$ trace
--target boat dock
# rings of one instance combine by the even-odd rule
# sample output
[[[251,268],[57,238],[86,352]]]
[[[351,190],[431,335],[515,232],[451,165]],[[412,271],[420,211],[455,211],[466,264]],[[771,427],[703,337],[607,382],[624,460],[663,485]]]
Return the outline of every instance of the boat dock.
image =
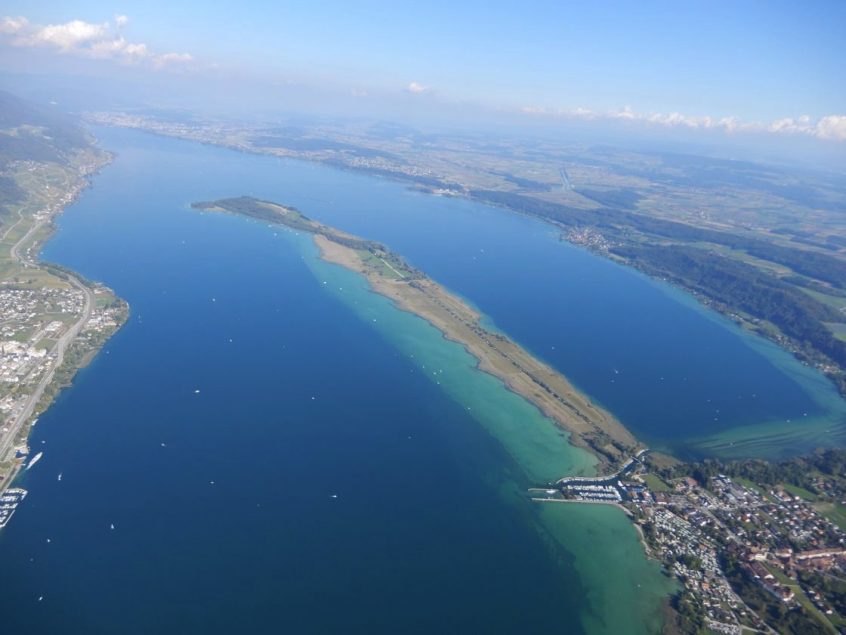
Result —
[[[552,486],[545,488],[532,488],[529,491],[534,502],[562,502],[566,501],[617,504],[636,498],[644,492],[644,485],[630,481],[626,478],[639,470],[642,464],[642,459],[649,449],[642,449],[634,456],[630,458],[626,462],[618,471],[609,475],[593,477],[565,477],[558,480]]]
[[[27,495],[27,491],[21,488],[8,488],[0,497],[0,529],[4,528],[8,523],[18,506]]]

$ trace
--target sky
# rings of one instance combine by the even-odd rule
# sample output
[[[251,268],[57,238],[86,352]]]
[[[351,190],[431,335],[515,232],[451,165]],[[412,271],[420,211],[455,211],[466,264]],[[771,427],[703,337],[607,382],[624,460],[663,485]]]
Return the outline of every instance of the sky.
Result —
[[[846,145],[846,2],[717,1],[706,2],[500,1],[393,1],[255,2],[220,3],[212,0],[175,2],[30,1],[6,0],[0,14],[0,69],[8,71],[84,73],[155,82],[158,76],[178,76],[181,83],[234,81],[312,91],[312,99],[325,103],[330,95],[341,110],[387,109],[417,99],[421,109],[484,109],[534,119],[633,122],[648,127],[714,131],[730,135],[742,132],[807,137]],[[308,109],[308,98],[295,103]]]

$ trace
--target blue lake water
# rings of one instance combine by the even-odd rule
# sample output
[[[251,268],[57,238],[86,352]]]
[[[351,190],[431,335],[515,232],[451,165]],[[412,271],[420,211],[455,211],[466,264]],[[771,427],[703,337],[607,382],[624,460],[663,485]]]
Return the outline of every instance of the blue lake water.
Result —
[[[749,336],[671,289],[566,244],[540,222],[464,201],[426,196],[394,183],[293,161],[282,161],[125,131],[96,131],[118,158],[62,218],[43,255],[109,285],[133,307],[130,321],[39,422],[31,444],[45,448],[44,460],[22,479],[31,494],[0,538],[0,607],[10,628],[32,633],[417,632],[653,632],[660,624],[660,599],[670,588],[653,563],[645,561],[629,522],[615,509],[567,505],[541,510],[526,501],[525,488],[563,473],[592,471],[592,460],[525,402],[473,367],[473,359],[422,321],[395,309],[354,274],[317,260],[309,239],[243,219],[189,210],[191,201],[249,194],[295,205],[314,218],[385,243],[481,309],[492,323],[553,364],[649,443],[687,453],[740,451],[772,456],[842,439],[844,406],[829,383],[773,346]]]

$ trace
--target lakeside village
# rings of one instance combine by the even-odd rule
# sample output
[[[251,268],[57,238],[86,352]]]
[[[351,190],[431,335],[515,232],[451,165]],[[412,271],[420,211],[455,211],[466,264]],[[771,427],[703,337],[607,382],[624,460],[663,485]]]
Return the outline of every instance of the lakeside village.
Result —
[[[108,156],[88,146],[68,157],[41,162],[29,160],[11,161],[6,164],[2,175],[18,184],[26,196],[14,215],[11,211],[4,219],[0,253],[0,436],[0,529],[4,528],[27,494],[26,490],[11,486],[19,470],[32,467],[42,456],[42,452],[31,453],[28,444],[29,435],[39,413],[45,410],[62,387],[70,383],[73,376],[127,319],[128,306],[103,285],[83,281],[60,267],[39,262],[38,253],[56,215],[75,200],[88,183],[88,178],[105,163]],[[44,143],[51,143],[51,137],[43,136]]]
[[[649,555],[661,562],[666,573],[679,580],[681,588],[672,602],[685,632],[738,634],[751,632],[846,633],[846,532],[823,514],[846,506],[846,486],[842,477],[815,476],[814,489],[823,493],[827,502],[810,502],[810,492],[788,485],[762,486],[749,480],[716,473],[699,480],[664,469],[661,477],[649,470],[644,450],[612,476],[563,478],[546,488],[529,490],[533,500],[546,503],[612,504],[622,508],[638,527]]]
[[[8,436],[16,433],[15,425],[39,383],[54,369],[57,360],[56,345],[83,313],[86,293],[77,289],[44,287],[39,289],[0,287],[0,314],[3,318],[0,328],[0,450],[11,446],[19,461],[29,453],[24,439],[19,434],[11,441]],[[110,291],[96,285],[93,289],[96,304],[78,336],[83,341],[93,341],[107,337],[123,322],[123,306],[110,301]],[[6,473],[0,470],[0,489]],[[5,462],[7,458],[0,454],[0,462]]]
[[[71,355],[63,360],[72,370],[58,369],[58,342],[65,337],[83,313],[86,293],[74,288],[0,288],[0,315],[4,316],[0,329],[0,530],[6,525],[26,495],[25,489],[7,487],[20,468],[32,466],[40,457],[40,452],[33,456],[27,443],[28,429],[35,423],[30,414],[42,399],[48,400],[83,361],[86,353],[99,347],[124,320],[125,309],[121,304],[113,302],[110,291],[97,285],[93,289],[95,306],[79,334]]]
[[[350,151],[329,145],[324,148],[288,147],[254,142],[251,137],[265,137],[266,131],[260,127],[253,128],[217,123],[208,124],[162,121],[150,116],[115,112],[90,112],[85,115],[86,120],[94,124],[142,130],[165,136],[215,145],[223,145],[234,150],[322,162],[339,167],[370,171],[385,176],[409,179],[423,185],[437,186],[441,181],[431,169],[412,164],[397,158],[390,158],[374,148],[349,146]],[[454,190],[437,188],[435,193],[452,194]],[[456,189],[465,189],[455,184]]]

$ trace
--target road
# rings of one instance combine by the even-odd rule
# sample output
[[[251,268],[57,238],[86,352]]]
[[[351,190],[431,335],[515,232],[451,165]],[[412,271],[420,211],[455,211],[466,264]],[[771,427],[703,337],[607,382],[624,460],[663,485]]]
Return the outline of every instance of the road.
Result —
[[[83,310],[78,320],[59,338],[54,346],[49,352],[49,358],[53,360],[50,370],[44,376],[27,399],[22,410],[9,425],[9,430],[0,441],[0,459],[6,456],[13,444],[15,438],[22,427],[29,419],[47,387],[53,379],[56,371],[63,363],[65,352],[90,318],[94,307],[94,294],[75,277],[68,273],[67,280],[72,286],[84,293],[85,300]],[[42,228],[46,221],[42,220],[33,225],[12,247],[10,251],[11,258],[23,267],[32,267],[34,263],[21,257],[19,251],[21,247]]]
[[[9,226],[9,227],[0,239],[0,243],[5,242],[6,239],[11,231],[15,229],[19,223],[23,221],[23,213],[21,208],[18,213],[18,220],[13,224]]]
[[[383,258],[378,258],[389,268],[401,279],[405,280],[405,276],[395,268]]]

